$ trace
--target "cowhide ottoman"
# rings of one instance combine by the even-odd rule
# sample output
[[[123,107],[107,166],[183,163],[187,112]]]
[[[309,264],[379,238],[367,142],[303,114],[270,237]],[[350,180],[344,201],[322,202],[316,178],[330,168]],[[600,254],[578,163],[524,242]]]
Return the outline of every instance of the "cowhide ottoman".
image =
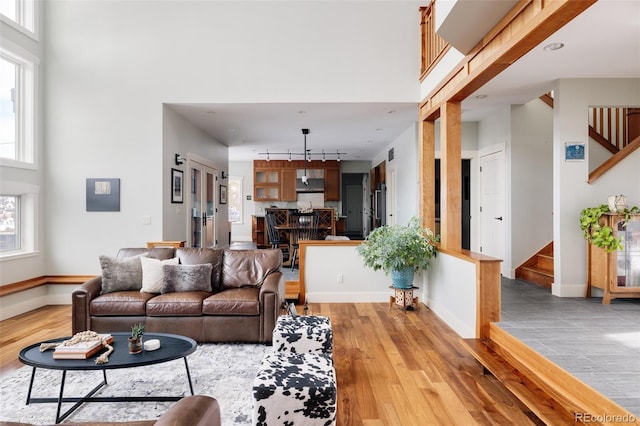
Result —
[[[319,425],[328,426],[336,424],[337,398],[335,371],[330,356],[319,353],[305,353],[299,354],[288,352],[274,352],[265,356],[253,384],[253,424],[257,426],[265,426],[269,425],[310,426]]]
[[[284,315],[279,317],[276,322],[273,332],[273,346],[275,351],[296,353],[317,352],[328,354],[332,354],[332,326],[330,318],[326,316],[288,316]]]

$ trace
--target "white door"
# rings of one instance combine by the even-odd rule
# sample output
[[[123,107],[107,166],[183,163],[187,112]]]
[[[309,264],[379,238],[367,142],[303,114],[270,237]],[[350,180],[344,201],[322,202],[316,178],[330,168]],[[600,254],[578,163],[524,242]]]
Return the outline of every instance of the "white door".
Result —
[[[216,170],[203,164],[193,161],[189,161],[189,175],[190,189],[187,202],[190,207],[190,216],[188,224],[189,247],[215,247],[217,244],[215,229],[215,214],[217,207],[215,204],[215,190]]]
[[[505,198],[504,151],[500,150],[480,157],[480,184],[481,188],[480,211],[480,251],[489,256],[501,259],[505,259]]]

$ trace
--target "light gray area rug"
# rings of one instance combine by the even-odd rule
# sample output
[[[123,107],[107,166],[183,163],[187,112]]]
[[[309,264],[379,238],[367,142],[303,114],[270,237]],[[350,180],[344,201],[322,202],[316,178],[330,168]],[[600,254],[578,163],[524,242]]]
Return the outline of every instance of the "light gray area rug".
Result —
[[[223,426],[251,424],[252,398],[252,384],[264,355],[271,352],[273,347],[260,344],[201,344],[195,352],[187,357],[195,394],[214,396],[220,404]],[[108,385],[95,396],[145,396],[149,395],[186,396],[190,394],[183,358],[165,363],[127,369],[107,370]],[[0,381],[0,421],[17,421],[38,424],[51,424],[55,423],[56,403],[25,404],[32,367],[26,365]],[[94,402],[84,404],[63,422],[107,420],[112,421],[155,419],[161,416],[174,402],[150,402],[104,403]],[[82,396],[101,381],[102,372],[68,371],[64,396]],[[62,371],[37,369],[32,397],[57,397]],[[62,412],[72,406],[71,402],[62,405]]]

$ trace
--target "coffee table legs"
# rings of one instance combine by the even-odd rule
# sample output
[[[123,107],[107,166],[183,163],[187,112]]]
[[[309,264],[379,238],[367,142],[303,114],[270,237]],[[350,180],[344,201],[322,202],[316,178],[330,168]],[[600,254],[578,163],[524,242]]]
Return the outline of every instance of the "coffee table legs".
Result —
[[[26,405],[33,403],[50,403],[57,402],[56,418],[55,423],[60,423],[70,415],[82,404],[86,402],[128,402],[151,401],[167,402],[180,400],[183,396],[160,396],[130,397],[92,397],[95,393],[107,384],[106,370],[102,370],[103,374],[103,381],[95,387],[83,397],[64,397],[64,390],[67,370],[62,370],[62,375],[59,394],[57,398],[52,397],[42,398],[32,398],[31,395],[37,367],[33,367],[27,396]],[[194,395],[192,380],[186,356],[184,360],[191,395]],[[75,402],[75,404],[61,415],[61,406],[63,402]]]

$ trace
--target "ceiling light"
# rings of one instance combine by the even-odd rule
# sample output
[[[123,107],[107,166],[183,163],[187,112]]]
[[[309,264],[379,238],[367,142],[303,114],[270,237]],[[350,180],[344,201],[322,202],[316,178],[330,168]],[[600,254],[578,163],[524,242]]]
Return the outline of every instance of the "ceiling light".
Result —
[[[475,96],[476,99],[483,99],[487,98],[487,95],[483,94]]]
[[[555,51],[563,48],[565,44],[561,43],[551,43],[543,47],[543,50],[550,52],[551,51]]]

